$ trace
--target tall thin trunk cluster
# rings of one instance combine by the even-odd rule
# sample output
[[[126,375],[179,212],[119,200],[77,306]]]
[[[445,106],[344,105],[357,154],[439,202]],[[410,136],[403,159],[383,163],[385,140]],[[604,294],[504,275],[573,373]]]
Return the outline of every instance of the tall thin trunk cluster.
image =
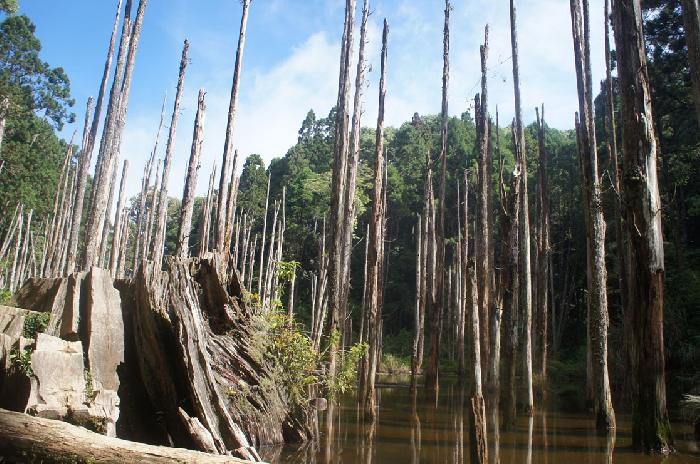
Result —
[[[607,271],[605,261],[605,222],[603,217],[601,188],[598,167],[592,88],[590,53],[590,30],[588,0],[583,0],[583,11],[579,0],[570,0],[575,62],[579,100],[580,122],[577,128],[579,144],[579,153],[583,186],[584,213],[587,217],[587,246],[590,258],[588,262],[589,294],[589,318],[588,322],[591,357],[593,395],[597,427],[602,430],[615,430],[615,418],[612,405],[607,366],[607,336],[608,326],[607,289]]]
[[[538,223],[539,232],[537,242],[538,256],[537,289],[539,316],[538,326],[539,330],[539,351],[540,357],[539,372],[544,386],[547,382],[549,323],[549,279],[550,273],[549,264],[551,259],[550,238],[550,230],[548,162],[548,156],[545,143],[545,128],[544,105],[542,105],[541,112],[536,108],[539,157],[539,168],[537,178],[537,191],[539,208]]]
[[[107,221],[107,214],[111,206],[108,202],[108,195],[113,175],[119,155],[127,110],[136,52],[141,31],[145,10],[148,0],[140,0],[133,26],[131,28],[131,0],[127,0],[126,8],[117,60],[116,70],[110,95],[98,158],[93,188],[93,200],[87,226],[85,251],[82,261],[82,267],[87,268],[93,265],[98,265],[100,260],[100,250],[104,227]]]
[[[384,258],[385,208],[385,193],[386,189],[385,180],[384,133],[384,118],[386,91],[388,24],[385,18],[383,28],[382,41],[381,64],[377,126],[376,132],[374,186],[372,214],[369,225],[369,240],[367,262],[367,337],[369,348],[367,356],[367,369],[365,389],[361,393],[361,401],[372,419],[376,416],[376,401],[375,380],[379,358],[381,338],[381,286],[383,282]]]
[[[329,271],[329,296],[330,322],[328,332],[331,341],[335,338],[335,332],[341,328],[341,317],[346,304],[347,293],[343,288],[345,272],[346,236],[345,203],[348,198],[354,198],[354,192],[348,192],[348,171],[350,148],[350,139],[349,135],[350,123],[349,117],[350,91],[351,87],[350,76],[354,37],[356,0],[346,0],[344,30],[342,35],[338,92],[336,107],[336,120],[331,187]],[[335,378],[338,346],[332,342],[329,351],[329,373],[331,378]]]
[[[623,199],[625,224],[628,240],[625,257],[627,261],[627,307],[633,327],[635,392],[633,401],[634,417],[632,438],[634,446],[647,450],[668,451],[672,444],[671,430],[667,411],[663,327],[664,256],[660,198],[657,171],[658,150],[652,113],[650,88],[642,23],[641,0],[616,0],[613,5],[613,18],[620,89],[623,165]]]

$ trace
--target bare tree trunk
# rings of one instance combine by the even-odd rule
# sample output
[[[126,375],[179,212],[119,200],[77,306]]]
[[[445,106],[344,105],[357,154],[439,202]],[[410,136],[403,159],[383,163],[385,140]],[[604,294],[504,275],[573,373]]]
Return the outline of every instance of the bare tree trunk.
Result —
[[[237,107],[242,62],[245,44],[248,15],[251,0],[242,0],[242,12],[237,50],[236,55],[230,101],[227,120],[227,126],[219,188],[219,192],[217,204],[217,214],[215,224],[215,249],[220,253],[224,252],[226,226],[225,222],[228,216],[227,206],[228,202],[228,180],[232,162],[231,158],[233,154],[233,137]]]
[[[183,259],[189,257],[189,240],[194,204],[198,173],[201,165],[200,160],[200,156],[202,144],[203,128],[206,108],[205,103],[205,93],[203,89],[200,89],[198,97],[198,108],[195,119],[191,151],[183,194],[179,227],[180,225],[176,255]]]
[[[126,269],[125,268],[126,256],[128,249],[129,232],[128,209],[124,208],[122,215],[125,218],[122,222],[122,227],[119,254],[118,263],[117,261],[116,278],[119,279],[124,279]]]
[[[6,125],[6,120],[9,113],[9,97],[3,97],[0,101],[0,149],[1,151]],[[1,173],[2,164],[0,164],[0,171]]]
[[[466,326],[468,317],[467,314],[469,309],[467,304],[468,281],[469,243],[469,227],[468,194],[469,190],[468,173],[467,168],[464,171],[463,215],[461,219],[463,226],[460,223],[461,244],[462,249],[460,253],[460,267],[458,271],[460,278],[460,286],[461,290],[460,297],[460,309],[458,352],[459,375],[460,379],[466,372],[465,343]]]
[[[649,450],[668,451],[673,444],[666,403],[665,364],[664,357],[663,322],[664,258],[660,200],[657,173],[657,147],[654,129],[649,81],[647,69],[640,0],[616,0],[613,9],[613,16],[620,87],[623,149],[625,222],[629,239],[626,256],[628,261],[628,304],[634,326],[636,357],[635,362],[637,390],[634,405],[633,446]]]
[[[123,218],[122,214],[123,212],[125,197],[124,199],[126,181],[128,170],[128,160],[124,160],[122,173],[121,177],[117,208],[115,216],[110,265],[110,270],[112,276],[116,276],[116,272],[119,259],[119,255],[122,232],[121,230]]]
[[[480,342],[481,346],[481,363],[485,368],[491,361],[489,354],[489,343],[490,339],[489,326],[491,315],[491,280],[492,266],[489,260],[490,234],[488,217],[489,213],[489,188],[490,178],[488,174],[489,154],[489,128],[488,105],[487,61],[488,53],[488,26],[485,27],[484,44],[480,47],[481,63],[481,95],[474,99],[479,101],[477,126],[479,159],[478,181],[479,185],[478,194],[478,205],[477,209],[478,217],[476,234],[478,246],[475,251],[477,266],[478,304],[480,312],[479,318],[482,322]],[[488,377],[484,375],[483,381]]]
[[[415,388],[417,375],[420,368],[418,355],[423,335],[423,325],[424,321],[422,312],[423,306],[423,297],[424,293],[422,285],[423,279],[423,266],[424,262],[422,253],[423,233],[422,217],[419,213],[415,236],[416,238],[416,293],[414,319],[414,335],[412,355],[411,374],[411,385]]]
[[[217,168],[214,162],[210,176],[207,197],[202,213],[202,219],[200,233],[200,239],[199,258],[203,257],[209,250],[210,230],[212,211],[214,199],[214,188]],[[241,281],[246,282],[242,275]]]
[[[359,50],[355,84],[354,105],[351,134],[351,154],[348,158],[344,204],[345,211],[343,215],[343,250],[342,255],[343,261],[340,269],[341,275],[341,289],[339,313],[342,321],[347,320],[347,308],[348,294],[350,287],[350,266],[352,250],[352,239],[356,216],[355,197],[357,171],[359,160],[362,105],[362,98],[366,72],[365,51],[367,28],[369,13],[369,0],[364,0],[360,35]],[[343,329],[343,342],[341,348],[344,352],[345,347],[346,331]]]
[[[522,188],[520,160],[516,158],[515,167],[511,177],[510,193],[506,195],[505,186],[501,177],[501,206],[504,225],[507,235],[502,252],[505,256],[506,265],[502,285],[504,293],[503,304],[505,315],[504,348],[506,365],[504,382],[505,386],[504,417],[504,425],[511,428],[515,423],[517,402],[516,397],[517,390],[516,385],[517,356],[519,340],[518,335],[519,316],[520,276],[519,270],[520,260],[519,232],[520,228],[520,215]],[[514,120],[512,127],[513,143],[517,153],[519,144],[516,125]]]
[[[485,406],[483,396],[480,345],[480,316],[475,266],[473,262],[468,265],[469,270],[467,290],[467,304],[469,308],[469,325],[471,346],[470,351],[470,362],[472,366],[472,370],[469,381],[470,387],[471,406],[469,410],[470,422],[470,449],[471,463],[488,464],[488,454],[486,428]]]
[[[510,0],[511,38],[514,93],[515,99],[516,126],[517,134],[516,157],[519,161],[522,187],[520,212],[521,218],[521,234],[520,245],[522,256],[523,268],[521,272],[523,276],[525,318],[523,324],[525,337],[523,349],[524,353],[524,378],[526,390],[525,411],[528,415],[534,414],[534,401],[532,381],[532,280],[530,259],[531,249],[527,178],[527,165],[524,126],[523,127],[520,87],[519,62],[517,28],[517,15],[515,0]]]
[[[271,176],[268,177],[265,206],[265,210],[263,220],[262,238],[260,252],[260,257],[258,273],[258,293],[261,301],[264,299],[264,256],[267,228],[267,221],[269,202],[270,186]],[[253,270],[251,266],[251,276]]]
[[[158,200],[161,180],[160,171],[162,163],[158,158],[157,163],[155,180],[153,190],[151,194],[151,199],[150,206],[148,210],[148,219],[146,227],[144,246],[144,260],[151,260],[153,251],[153,238],[156,215],[158,208]]]
[[[227,210],[223,248],[227,256],[230,254],[231,250],[232,231],[239,187],[239,177],[237,176],[238,158],[238,150],[235,150],[232,164],[231,177],[228,190],[229,192],[227,203]]]
[[[136,224],[136,230],[134,246],[134,251],[133,270],[136,271],[142,259],[148,257],[148,242],[144,241],[147,231],[148,218],[149,214],[146,209],[150,182],[153,175],[153,169],[156,163],[156,154],[160,136],[165,116],[165,110],[166,98],[164,97],[161,110],[161,116],[155,139],[154,147],[144,169],[139,207]]]
[[[382,308],[380,299],[384,256],[383,255],[385,212],[384,194],[385,190],[384,177],[385,164],[384,153],[384,118],[385,110],[387,63],[387,47],[389,29],[387,20],[384,19],[382,39],[381,68],[376,136],[373,205],[372,215],[370,221],[370,238],[368,252],[368,289],[367,298],[368,320],[368,340],[369,344],[367,382],[365,392],[367,396],[360,399],[362,405],[372,420],[376,419],[377,413],[375,382],[380,349]]]
[[[8,288],[12,294],[16,290],[16,279],[18,268],[18,263],[23,230],[24,220],[24,208],[21,204],[19,214],[19,219],[17,225],[17,235],[15,241],[15,247],[12,265],[10,269],[9,282]]]
[[[446,165],[447,149],[448,125],[449,120],[448,109],[449,63],[449,15],[451,8],[449,0],[445,0],[443,40],[443,56],[441,132],[442,140],[441,150],[439,159],[440,163],[439,204],[438,217],[435,227],[435,239],[436,245],[435,268],[439,271],[433,274],[433,285],[432,300],[429,306],[430,331],[429,348],[429,359],[425,379],[426,388],[437,391],[438,387],[440,340],[440,329],[442,317],[443,281],[443,273],[445,253],[445,238],[444,234],[445,212]]]
[[[113,169],[111,178],[108,198],[106,206],[105,223],[102,232],[102,237],[99,249],[98,258],[96,266],[106,268],[107,245],[109,233],[109,213],[111,212],[113,203],[116,186],[117,170]],[[112,224],[114,228],[118,225]],[[115,160],[116,163],[119,160]]]
[[[607,271],[605,261],[605,224],[602,208],[601,189],[599,180],[593,104],[590,53],[590,27],[588,11],[588,0],[583,0],[583,25],[581,21],[581,0],[570,0],[579,101],[579,107],[582,117],[580,129],[583,187],[588,193],[584,196],[589,202],[588,207],[583,209],[589,214],[587,237],[591,252],[591,259],[589,273],[591,291],[589,324],[591,336],[591,346],[594,402],[597,428],[603,431],[613,431],[615,427],[615,417],[612,405],[607,366],[607,343],[608,319],[607,296]]]
[[[548,349],[549,299],[549,277],[550,273],[549,266],[551,250],[550,245],[549,194],[548,170],[548,156],[545,145],[545,121],[543,104],[541,112],[541,119],[538,112],[539,177],[540,206],[541,210],[539,217],[541,238],[539,254],[538,291],[538,306],[540,310],[540,321],[539,326],[541,363],[540,369],[543,385],[546,389],[547,383]]]
[[[168,195],[168,188],[169,178],[173,155],[176,133],[180,110],[180,104],[183,91],[185,74],[188,61],[188,55],[189,43],[186,39],[184,42],[179,70],[179,75],[174,105],[168,137],[161,181],[161,189],[159,195],[159,200],[158,209],[156,213],[157,216],[153,258],[157,268],[160,268],[164,252],[164,244],[167,215]]]
[[[344,230],[344,219],[348,160],[350,147],[349,132],[350,69],[354,38],[356,0],[346,0],[344,29],[341,44],[341,51],[339,73],[339,82],[336,109],[336,120],[334,150],[334,158],[331,185],[330,232],[331,232],[328,280],[329,286],[330,321],[328,335],[332,340],[340,325],[341,310],[344,305],[343,298],[343,272],[345,235]],[[329,365],[328,372],[332,383],[336,373],[336,357],[338,348],[335,343],[331,343],[328,352]]]
[[[505,291],[503,275],[507,272],[508,254],[507,244],[508,228],[508,220],[505,213],[506,203],[502,189],[503,183],[503,162],[500,150],[499,117],[498,110],[496,107],[495,151],[499,161],[499,191],[501,218],[501,243],[502,241],[500,260],[498,264],[499,271],[498,276],[499,283],[497,287],[495,272],[491,273],[493,278],[492,289],[491,338],[489,371],[488,375],[490,392],[497,401],[500,394],[501,343],[501,328],[503,312],[503,295]],[[494,240],[490,241],[491,249],[490,254],[493,259],[492,264],[496,266]],[[492,173],[492,163],[488,164],[489,179]],[[489,218],[492,218],[493,208],[489,206]],[[495,233],[492,219],[489,224],[491,230]]]

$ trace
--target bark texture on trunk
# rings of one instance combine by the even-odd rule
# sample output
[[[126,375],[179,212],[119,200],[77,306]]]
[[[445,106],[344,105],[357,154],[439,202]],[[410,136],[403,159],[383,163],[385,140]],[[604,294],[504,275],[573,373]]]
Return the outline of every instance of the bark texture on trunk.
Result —
[[[3,432],[0,436],[0,454],[6,458],[20,462],[100,462],[149,462],[159,464],[182,462],[206,464],[211,463],[242,463],[251,462],[228,456],[215,455],[185,449],[150,445],[109,437],[60,421],[30,416],[22,413],[8,411],[0,409],[0,428]]]
[[[110,263],[110,270],[113,276],[116,275],[116,271],[119,259],[119,252],[121,244],[122,235],[121,231],[122,223],[128,221],[124,213],[125,191],[129,163],[128,160],[124,160],[120,183],[119,192],[115,217],[112,241]]]
[[[343,281],[344,248],[345,240],[343,214],[345,210],[345,201],[346,197],[348,161],[350,147],[349,132],[350,123],[349,119],[350,81],[350,73],[354,36],[356,0],[346,0],[344,29],[341,44],[338,93],[336,107],[336,120],[331,187],[329,270],[328,271],[328,301],[330,313],[330,320],[328,336],[333,338],[335,332],[339,330],[340,326],[341,309],[344,305],[343,296],[346,292],[342,289]],[[329,374],[332,380],[336,373],[336,360],[338,348],[337,344],[333,343],[329,347]]]
[[[365,388],[366,397],[362,398],[366,412],[373,420],[377,415],[375,382],[381,342],[381,288],[384,259],[383,252],[385,213],[384,194],[386,186],[384,184],[384,118],[386,91],[388,24],[385,18],[383,28],[378,113],[376,132],[373,207],[370,225],[367,285],[368,335],[367,339],[369,344],[367,381]]]
[[[592,386],[597,429],[605,431],[615,431],[615,417],[612,404],[607,365],[607,333],[609,324],[607,302],[607,270],[605,260],[605,224],[602,208],[601,188],[599,179],[592,88],[590,53],[590,25],[588,0],[583,0],[583,10],[580,0],[570,0],[575,62],[581,119],[579,128],[581,167],[584,195],[584,212],[589,216],[587,222],[587,238],[590,257],[588,273],[590,293],[590,307],[588,324],[590,333]]]
[[[658,151],[654,128],[642,22],[641,0],[616,0],[613,9],[613,17],[620,86],[623,151],[624,214],[629,242],[626,249],[628,264],[628,304],[633,324],[636,353],[635,366],[637,391],[634,400],[633,446],[647,450],[668,451],[673,444],[666,402],[665,365],[663,335],[664,257],[660,199],[657,172]]]

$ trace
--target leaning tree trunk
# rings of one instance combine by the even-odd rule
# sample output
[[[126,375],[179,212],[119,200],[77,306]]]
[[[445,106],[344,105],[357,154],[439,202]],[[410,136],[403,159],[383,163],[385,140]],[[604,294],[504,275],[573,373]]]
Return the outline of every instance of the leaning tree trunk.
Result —
[[[523,278],[524,312],[523,330],[525,335],[523,348],[524,354],[524,376],[526,392],[525,403],[525,412],[531,416],[534,411],[534,401],[532,379],[532,289],[530,225],[528,199],[528,183],[526,150],[521,101],[517,27],[517,12],[514,0],[510,0],[511,35],[513,82],[514,89],[517,137],[516,156],[520,165],[521,183],[521,232],[520,242],[522,265],[521,273]]]
[[[187,258],[189,255],[189,241],[198,172],[201,165],[200,158],[202,143],[203,128],[206,108],[205,103],[205,93],[203,89],[200,89],[198,97],[198,108],[195,119],[191,151],[181,207],[180,226],[176,254],[179,258]]]
[[[368,396],[361,398],[363,406],[371,419],[376,419],[377,411],[375,383],[381,336],[381,303],[380,299],[382,278],[381,273],[383,269],[383,254],[385,206],[383,196],[386,187],[384,183],[384,118],[386,91],[388,24],[385,18],[382,37],[381,70],[379,93],[378,115],[376,133],[374,186],[372,215],[370,221],[370,238],[368,252],[368,289],[367,298],[369,351],[367,356],[368,362],[367,382],[364,393]]]
[[[657,147],[653,121],[650,88],[642,23],[641,0],[616,0],[613,9],[614,27],[620,86],[622,135],[623,140],[624,216],[629,240],[626,257],[628,261],[628,304],[633,324],[636,353],[635,365],[637,390],[634,404],[633,445],[648,450],[666,451],[673,445],[666,403],[665,367],[663,333],[664,257],[660,199],[657,172]]]
[[[237,50],[236,55],[232,87],[227,120],[227,125],[222,166],[219,185],[215,226],[215,249],[221,253],[229,250],[224,250],[228,197],[228,180],[232,162],[231,158],[233,154],[233,134],[235,125],[240,79],[245,42],[249,7],[252,0],[243,0],[242,5],[242,12]]]
[[[425,378],[425,385],[427,389],[438,390],[440,342],[440,329],[442,321],[443,303],[443,274],[445,255],[445,217],[446,161],[448,145],[448,124],[449,120],[448,109],[449,63],[449,16],[451,8],[449,0],[445,0],[443,39],[442,107],[441,120],[441,132],[440,171],[438,197],[439,195],[437,218],[435,225],[435,267],[438,271],[432,274],[432,285],[431,300],[428,311],[430,326],[429,349],[429,358]]]
[[[583,0],[583,24],[580,0],[570,0],[573,38],[579,102],[579,108],[581,116],[580,131],[581,148],[580,150],[584,196],[588,203],[583,209],[588,216],[587,238],[591,255],[589,273],[591,294],[589,295],[590,303],[589,324],[591,336],[592,380],[597,429],[612,432],[615,428],[615,419],[610,390],[607,365],[607,338],[608,324],[607,291],[607,271],[605,261],[605,223],[602,210],[601,189],[598,169],[591,73],[588,0]]]
[[[176,93],[167,143],[162,175],[158,209],[156,212],[156,227],[153,256],[153,260],[157,267],[161,265],[164,252],[165,231],[166,227],[168,199],[168,187],[170,171],[172,163],[176,133],[180,110],[180,104],[183,91],[185,74],[188,61],[189,42],[185,39],[183,47]]]

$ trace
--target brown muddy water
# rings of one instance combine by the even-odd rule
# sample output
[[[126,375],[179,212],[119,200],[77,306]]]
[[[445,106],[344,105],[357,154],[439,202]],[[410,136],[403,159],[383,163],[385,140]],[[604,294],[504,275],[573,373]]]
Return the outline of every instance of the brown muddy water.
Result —
[[[442,385],[436,402],[435,396],[419,389],[414,398],[406,383],[395,383],[396,379],[381,379],[386,382],[378,386],[378,418],[374,426],[363,420],[358,413],[355,394],[347,395],[318,415],[319,441],[301,445],[288,445],[260,450],[261,457],[270,464],[293,463],[335,464],[392,464],[469,463],[468,421],[467,408],[469,401],[463,390],[455,383]],[[613,441],[596,435],[592,415],[583,413],[565,413],[552,410],[540,411],[533,418],[518,417],[515,425],[507,430],[500,424],[494,406],[487,406],[489,457],[490,463],[511,464],[602,464],[700,464],[700,444],[694,440],[692,428],[686,423],[672,423],[677,452],[669,456],[648,456],[631,450],[631,421],[629,416],[618,415],[618,431]]]

